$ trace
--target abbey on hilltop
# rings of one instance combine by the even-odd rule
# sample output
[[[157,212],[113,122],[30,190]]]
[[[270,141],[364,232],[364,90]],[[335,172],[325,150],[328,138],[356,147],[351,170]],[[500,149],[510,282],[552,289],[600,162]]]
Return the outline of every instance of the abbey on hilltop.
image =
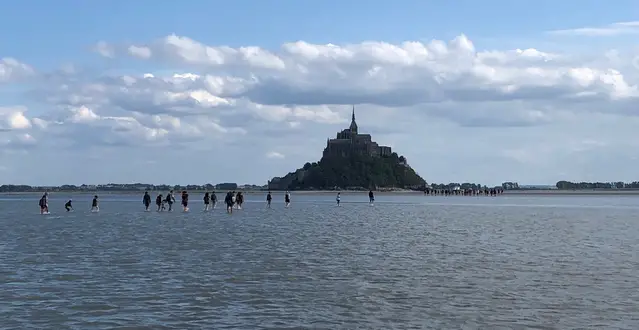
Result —
[[[369,155],[374,157],[387,156],[391,156],[392,152],[391,147],[385,146],[380,146],[372,140],[371,134],[359,134],[355,116],[355,107],[353,106],[351,123],[349,128],[345,129],[340,132],[338,132],[335,139],[328,139],[326,147],[323,154],[325,156],[341,156],[345,157],[354,154]]]
[[[320,162],[308,162],[301,168],[282,177],[275,177],[267,183],[270,190],[329,190],[338,189],[363,190],[383,188],[392,189],[423,189],[426,183],[408,164],[406,158],[397,154],[388,146],[381,146],[372,140],[371,134],[359,134],[355,116],[355,110],[353,106],[352,118],[350,127],[337,133],[336,138],[328,139]]]

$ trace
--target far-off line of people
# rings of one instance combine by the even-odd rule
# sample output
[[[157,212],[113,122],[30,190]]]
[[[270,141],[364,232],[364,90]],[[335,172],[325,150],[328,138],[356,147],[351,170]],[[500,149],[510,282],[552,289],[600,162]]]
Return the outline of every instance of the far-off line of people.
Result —
[[[427,195],[438,196],[496,196],[504,194],[504,190],[500,188],[494,188],[472,189],[440,189],[426,188],[423,193]]]

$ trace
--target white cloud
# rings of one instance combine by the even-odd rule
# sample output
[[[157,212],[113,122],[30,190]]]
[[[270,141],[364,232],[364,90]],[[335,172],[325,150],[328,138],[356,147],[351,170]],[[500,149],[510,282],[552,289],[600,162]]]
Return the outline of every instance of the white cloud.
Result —
[[[129,55],[144,58],[149,58],[153,54],[166,60],[176,61],[186,64],[192,64],[213,67],[231,65],[244,65],[256,68],[277,69],[285,69],[285,63],[277,56],[261,48],[252,46],[247,47],[233,48],[226,46],[213,47],[205,45],[192,39],[182,36],[171,35],[146,45],[129,45],[127,48]],[[107,57],[112,57],[117,47],[101,41],[94,49],[101,55]]]
[[[143,47],[129,46],[128,50],[130,55],[136,57],[138,57],[142,59],[147,59],[151,57],[151,50],[147,47]]]
[[[14,80],[18,80],[32,75],[35,73],[33,69],[29,65],[22,63],[17,60],[13,58],[6,57],[0,59],[0,83],[4,83],[9,82]]]
[[[98,42],[93,48],[100,56],[113,59],[114,70],[61,70],[43,73],[28,86],[28,108],[6,105],[0,111],[0,140],[12,150],[39,150],[10,160],[6,167],[27,169],[43,157],[75,181],[86,162],[105,168],[99,172],[102,181],[142,181],[183,183],[205,181],[263,182],[271,176],[282,175],[309,161],[318,161],[327,139],[349,124],[353,103],[361,132],[370,132],[378,143],[389,145],[408,158],[411,164],[429,181],[478,181],[490,184],[513,179],[525,183],[547,183],[562,179],[580,179],[599,175],[601,180],[635,180],[633,167],[627,164],[639,155],[633,134],[639,119],[636,103],[639,97],[637,69],[632,66],[636,54],[611,51],[586,57],[574,52],[557,53],[531,48],[496,50],[483,50],[463,34],[448,42],[436,40],[429,42],[334,44],[319,45],[303,41],[286,43],[277,49],[207,45],[186,37],[173,35],[136,44]],[[30,67],[6,58],[0,65],[0,79],[7,82],[36,73]],[[255,157],[285,158],[287,162],[266,162],[256,168]],[[132,175],[122,162],[142,164]],[[129,70],[143,60],[145,70]],[[25,175],[14,180],[35,180]],[[614,178],[602,177],[617,172]],[[616,159],[604,164],[602,159]]]
[[[109,45],[105,42],[101,41],[102,42],[98,42],[94,47],[93,50],[100,54],[101,56],[111,58],[114,56],[114,51],[113,47]]]
[[[282,159],[286,157],[282,154],[278,152],[272,151],[271,151],[266,154],[267,159],[268,158],[273,159]]]
[[[0,131],[21,130],[31,128],[32,125],[31,122],[23,113],[27,110],[23,107],[9,107],[5,108],[0,108]]]
[[[21,144],[26,145],[35,145],[37,142],[34,137],[27,133],[25,133],[17,136],[16,137],[16,141]]]
[[[639,34],[639,21],[632,21],[630,22],[623,22],[613,23],[608,25],[595,27],[582,27],[578,28],[549,31],[550,34],[558,35],[579,36],[601,37],[605,37],[623,35],[630,35]]]

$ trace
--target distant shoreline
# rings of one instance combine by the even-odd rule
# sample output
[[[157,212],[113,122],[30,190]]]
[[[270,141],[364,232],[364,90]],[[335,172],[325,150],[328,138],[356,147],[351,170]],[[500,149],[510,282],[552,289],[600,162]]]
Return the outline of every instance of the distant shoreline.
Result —
[[[527,196],[535,195],[552,196],[568,196],[566,195],[585,196],[589,195],[592,196],[597,195],[620,196],[625,196],[639,195],[639,189],[610,189],[600,190],[594,189],[572,190],[549,190],[505,190],[503,195],[509,195],[514,196],[518,195]]]
[[[611,196],[630,196],[639,195],[639,189],[628,189],[602,190],[592,189],[574,190],[538,189],[531,189],[529,190],[504,190],[503,195],[506,196],[596,196],[600,195]],[[122,195],[142,195],[145,191],[51,191],[50,194],[99,195],[111,195],[115,194]],[[328,194],[335,194],[339,192],[344,195],[352,195],[367,194],[367,191],[353,190],[292,190],[291,194],[297,195]],[[375,191],[375,195],[425,195],[422,191],[406,190],[391,190],[387,191]],[[249,195],[263,195],[267,194],[268,190],[242,190],[238,189],[234,191]],[[38,194],[43,192],[34,191],[29,192],[0,192],[0,195],[17,195]],[[208,191],[202,190],[190,190],[189,194],[203,194],[207,192],[215,191],[218,194],[227,192],[224,190],[212,190]],[[153,195],[160,193],[165,194],[167,191],[154,190],[148,191]],[[271,194],[284,194],[286,191],[276,190],[271,190]],[[179,193],[179,191],[174,192]]]
[[[145,191],[131,191],[127,190],[121,191],[73,191],[58,190],[54,191],[46,191],[50,194],[66,194],[89,195],[110,195],[114,194],[123,195],[143,195]],[[297,195],[320,194],[334,194],[338,193],[352,195],[363,194],[367,195],[369,191],[357,190],[291,190],[290,193]],[[423,191],[403,190],[375,191],[375,194],[379,195],[392,194],[414,194],[423,195]],[[246,195],[265,195],[270,191],[266,190],[246,190],[236,189],[235,192],[241,192]],[[229,190],[187,190],[189,194],[202,194],[214,191],[218,194],[225,193]],[[18,192],[0,192],[0,195],[17,195],[38,194],[46,192],[44,191]],[[169,191],[157,190],[149,190],[150,195],[165,194]],[[271,194],[284,194],[285,190],[271,190]],[[182,190],[174,190],[174,194],[178,195]]]

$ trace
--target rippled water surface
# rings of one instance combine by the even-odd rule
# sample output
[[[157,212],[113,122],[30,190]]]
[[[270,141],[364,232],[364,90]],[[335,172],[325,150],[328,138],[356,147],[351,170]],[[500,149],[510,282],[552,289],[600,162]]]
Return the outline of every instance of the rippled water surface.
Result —
[[[102,195],[101,213],[89,213],[90,196],[73,196],[77,212],[63,213],[63,204],[68,195],[52,195],[50,215],[38,215],[38,195],[0,195],[0,328],[7,329],[356,329],[562,329],[582,328],[639,329],[639,223],[639,198],[612,196],[549,196],[451,197],[379,195],[373,208],[366,203],[365,196],[343,195],[343,207],[335,207],[332,195],[293,195],[292,208],[286,209],[278,195],[272,209],[265,209],[262,195],[248,195],[244,209],[228,215],[221,208],[204,214],[199,203],[194,203],[190,212],[157,213],[141,211],[141,196]]]

